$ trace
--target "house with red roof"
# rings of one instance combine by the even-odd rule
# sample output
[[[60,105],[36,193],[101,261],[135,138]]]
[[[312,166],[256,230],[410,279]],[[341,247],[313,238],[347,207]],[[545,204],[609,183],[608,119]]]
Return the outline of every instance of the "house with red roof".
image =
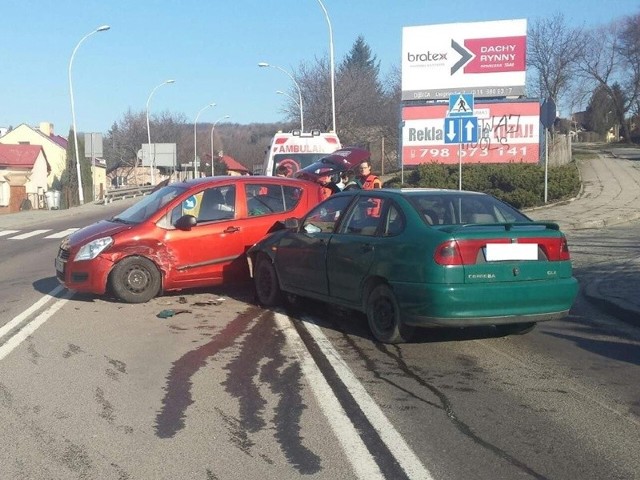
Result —
[[[227,155],[223,155],[220,159],[227,167],[227,175],[249,175],[250,171],[243,165],[241,164],[233,158]]]
[[[222,172],[213,172],[217,175],[229,175],[233,176],[244,175],[248,175],[251,173],[247,168],[232,157],[228,155],[224,155],[221,151],[218,155],[216,160],[219,162],[223,162],[226,166],[226,171]],[[205,164],[210,168],[211,162],[211,155],[207,153],[204,157]]]
[[[0,144],[0,214],[17,212],[22,209],[41,208],[46,208],[44,195],[48,188],[47,180],[51,170],[42,145],[10,145]]]
[[[44,154],[50,166],[50,171],[48,179],[48,188],[54,187],[59,189],[59,186],[53,184],[61,178],[62,173],[66,167],[66,163],[67,139],[54,133],[54,125],[48,122],[41,122],[37,128],[22,124],[9,131],[4,135],[0,137],[0,144],[13,145],[33,145],[40,146],[44,149]]]

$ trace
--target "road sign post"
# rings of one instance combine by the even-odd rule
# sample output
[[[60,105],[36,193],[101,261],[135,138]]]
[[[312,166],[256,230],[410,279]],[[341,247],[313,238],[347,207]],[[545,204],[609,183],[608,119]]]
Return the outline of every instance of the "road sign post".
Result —
[[[478,139],[478,119],[474,114],[474,98],[473,94],[454,94],[449,97],[449,107],[445,121],[444,136],[445,144],[458,144],[459,182],[459,190],[462,190],[462,143],[477,143]]]

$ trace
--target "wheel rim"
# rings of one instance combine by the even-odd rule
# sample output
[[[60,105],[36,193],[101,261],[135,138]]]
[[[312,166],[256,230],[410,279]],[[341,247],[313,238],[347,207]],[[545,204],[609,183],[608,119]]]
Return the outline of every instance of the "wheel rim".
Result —
[[[395,309],[393,304],[390,299],[386,297],[382,297],[377,299],[373,306],[373,316],[374,322],[380,332],[390,332],[395,326]]]
[[[138,266],[133,267],[126,272],[125,279],[125,284],[128,290],[133,293],[139,293],[144,292],[149,285],[151,281],[151,274],[145,269]]]

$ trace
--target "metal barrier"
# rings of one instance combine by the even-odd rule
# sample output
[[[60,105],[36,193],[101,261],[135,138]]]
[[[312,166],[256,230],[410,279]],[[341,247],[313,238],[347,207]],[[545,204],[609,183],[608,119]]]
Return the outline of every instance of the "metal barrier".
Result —
[[[149,185],[147,186],[141,186],[127,187],[117,188],[109,190],[105,193],[104,198],[95,203],[102,203],[106,204],[111,203],[116,200],[120,200],[128,198],[134,198],[134,197],[147,195],[149,193],[153,190],[154,186]]]

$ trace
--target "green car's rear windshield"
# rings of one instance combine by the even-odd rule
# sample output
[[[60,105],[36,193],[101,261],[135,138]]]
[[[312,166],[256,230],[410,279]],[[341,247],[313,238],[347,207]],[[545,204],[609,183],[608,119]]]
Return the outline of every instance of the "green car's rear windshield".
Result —
[[[526,222],[532,221],[528,217],[511,206],[489,195],[481,194],[441,194],[431,192],[422,194],[413,194],[408,196],[409,200],[425,222],[430,225],[482,224]]]

